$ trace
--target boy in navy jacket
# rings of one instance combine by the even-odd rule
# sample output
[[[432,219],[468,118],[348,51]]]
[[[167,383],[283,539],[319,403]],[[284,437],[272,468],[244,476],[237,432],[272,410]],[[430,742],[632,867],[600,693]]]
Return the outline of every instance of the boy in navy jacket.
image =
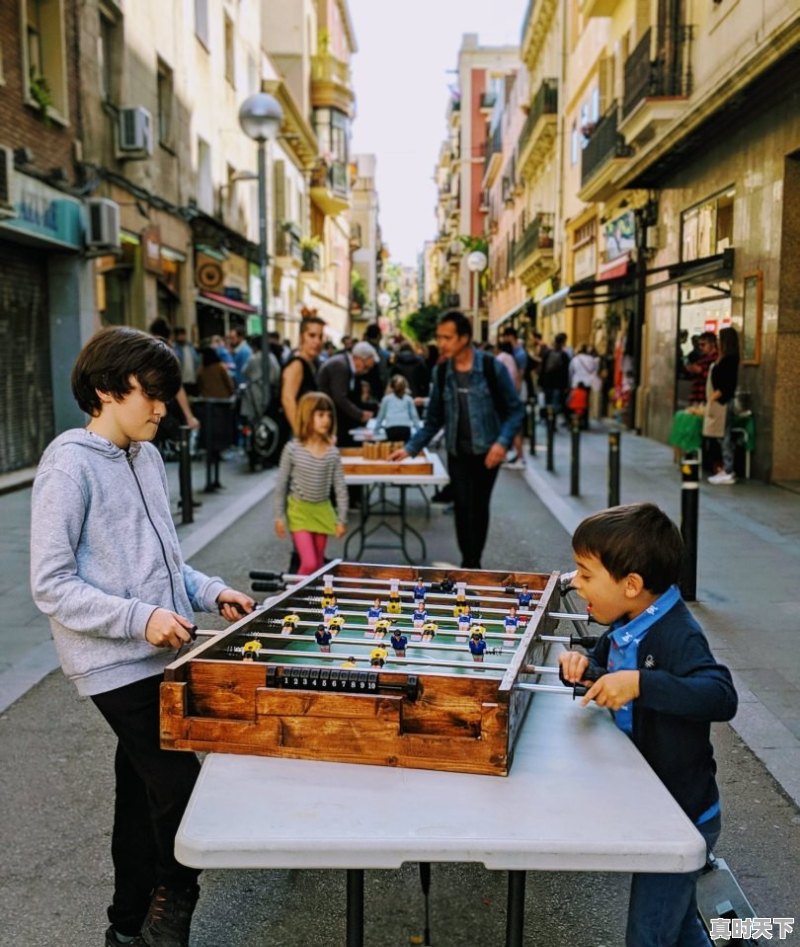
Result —
[[[715,778],[716,769],[710,737],[710,722],[731,720],[737,709],[737,696],[728,669],[716,662],[701,629],[682,600],[677,587],[684,547],[677,526],[657,507],[647,503],[611,508],[589,517],[578,526],[572,542],[577,569],[572,583],[595,620],[609,627],[588,655],[570,651],[559,655],[562,677],[571,684],[585,680],[587,667],[608,671],[591,684],[582,704],[592,701],[611,710],[617,725],[626,732],[712,849],[721,829],[719,794]],[[697,872],[680,874],[643,874],[633,875],[626,936],[626,947],[707,947],[709,941],[697,916],[696,891]]]

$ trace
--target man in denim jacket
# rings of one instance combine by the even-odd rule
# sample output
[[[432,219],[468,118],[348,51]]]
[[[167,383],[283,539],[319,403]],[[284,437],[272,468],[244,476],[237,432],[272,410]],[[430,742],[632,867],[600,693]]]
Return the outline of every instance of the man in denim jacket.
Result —
[[[395,460],[416,455],[444,425],[449,472],[454,495],[454,508],[457,539],[462,558],[461,568],[479,569],[488,531],[490,498],[497,474],[515,435],[523,424],[524,407],[504,366],[473,346],[471,321],[460,311],[448,310],[439,317],[435,341],[446,360],[444,373],[435,370],[424,426],[414,434],[404,448],[391,456]],[[485,365],[486,359],[492,359],[492,365]]]

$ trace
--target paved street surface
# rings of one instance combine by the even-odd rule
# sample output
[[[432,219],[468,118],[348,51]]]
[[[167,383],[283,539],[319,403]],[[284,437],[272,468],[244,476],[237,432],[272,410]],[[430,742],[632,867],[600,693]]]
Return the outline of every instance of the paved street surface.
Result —
[[[27,490],[0,497],[0,596],[6,617],[0,685],[19,692],[0,716],[0,794],[4,802],[0,831],[4,868],[0,891],[0,947],[101,944],[110,878],[108,848],[112,809],[112,738],[99,715],[58,672],[47,674],[51,651],[45,622],[26,603]],[[722,491],[701,490],[701,559],[696,610],[718,654],[734,667],[745,702],[734,727],[714,728],[726,820],[718,853],[727,860],[760,916],[798,916],[796,881],[800,867],[800,814],[797,807],[798,607],[794,585],[797,572],[800,496],[772,487],[745,483]],[[265,871],[207,871],[193,930],[193,947],[334,947],[344,942],[345,877],[339,872]],[[558,453],[555,475],[544,472],[544,456],[528,462],[528,471],[500,473],[485,566],[545,571],[569,566],[569,520],[605,505],[605,433],[599,432],[584,436],[584,498],[570,499],[567,457]],[[246,474],[231,460],[224,468],[225,496],[203,497],[194,526],[179,528],[193,564],[247,588],[250,568],[281,569],[287,566],[290,548],[272,535],[268,493],[273,472]],[[544,873],[528,876],[525,947],[621,947],[627,876]],[[505,876],[470,865],[434,865],[431,895],[431,943],[443,947],[504,944]],[[403,945],[424,929],[423,902],[415,865],[366,874],[366,943],[372,947]],[[623,501],[652,498],[679,519],[679,479],[668,448],[630,435],[623,442]],[[419,499],[414,524],[426,535],[429,560],[455,560],[452,515],[434,511],[426,522]],[[588,836],[601,813],[593,803],[591,772],[587,772],[585,810],[573,814]],[[402,818],[403,807],[424,805],[424,800],[386,800],[386,819]],[[201,627],[221,627],[220,619],[203,617]],[[270,805],[268,785],[255,804]],[[559,434],[559,453],[565,449],[569,438]],[[342,544],[331,543],[329,555],[339,554]],[[382,561],[400,561],[387,552]],[[797,933],[785,942],[800,943]]]

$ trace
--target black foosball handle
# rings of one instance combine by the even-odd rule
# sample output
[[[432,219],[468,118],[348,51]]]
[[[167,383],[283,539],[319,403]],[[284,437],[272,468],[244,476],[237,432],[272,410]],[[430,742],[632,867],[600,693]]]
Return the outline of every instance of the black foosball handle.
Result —
[[[599,636],[588,636],[570,635],[570,648],[578,646],[587,649],[591,649],[595,647],[599,640]]]
[[[562,684],[573,689],[573,699],[580,697],[585,696],[590,688],[582,684],[574,684],[563,677],[563,670],[559,667],[559,678]],[[609,672],[604,668],[593,666],[589,666],[585,671],[582,680],[594,683],[603,676]]]
[[[258,570],[251,570],[249,573],[249,578],[257,580],[274,581],[283,581],[283,574],[279,572]]]
[[[284,591],[286,587],[285,584],[277,580],[262,581],[254,581],[250,584],[253,591],[268,592]]]

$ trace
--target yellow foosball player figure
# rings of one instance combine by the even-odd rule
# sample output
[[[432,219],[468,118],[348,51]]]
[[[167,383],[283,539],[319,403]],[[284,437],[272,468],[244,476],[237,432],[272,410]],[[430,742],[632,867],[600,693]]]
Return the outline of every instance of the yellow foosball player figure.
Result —
[[[345,622],[345,619],[341,616],[333,616],[328,623],[328,627],[332,635],[337,636]]]
[[[323,589],[321,602],[321,606],[323,609],[331,604],[335,604],[335,600],[333,588],[333,576],[329,574],[323,577]]]
[[[300,620],[299,616],[295,614],[287,614],[282,621],[281,634],[284,635],[290,635],[294,633],[296,629],[296,627]]]
[[[243,646],[243,651],[242,660],[250,662],[257,660],[258,654],[262,647],[260,640],[252,640],[247,642]]]
[[[358,668],[358,664],[355,658],[351,656],[341,663],[340,667],[344,669],[353,670]]]
[[[438,630],[438,625],[432,621],[428,621],[423,625],[422,632],[422,638],[423,642],[429,642],[433,640]]]
[[[391,628],[391,622],[387,619],[381,619],[376,622],[374,638],[379,639],[383,639],[390,630]]]
[[[453,615],[457,620],[466,610],[468,611],[469,607],[466,602],[466,583],[462,582],[458,582],[456,585],[456,603],[453,611]]]
[[[392,614],[399,614],[401,611],[401,601],[399,591],[399,580],[393,579],[391,583],[386,611]]]
[[[374,648],[370,654],[370,666],[376,668],[380,668],[384,666],[388,652],[386,648]]]

